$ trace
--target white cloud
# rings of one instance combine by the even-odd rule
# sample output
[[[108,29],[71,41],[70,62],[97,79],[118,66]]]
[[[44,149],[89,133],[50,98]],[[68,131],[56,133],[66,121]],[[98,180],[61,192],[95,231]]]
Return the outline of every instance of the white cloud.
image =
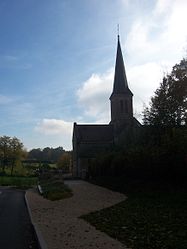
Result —
[[[35,130],[43,134],[48,135],[55,135],[59,134],[63,135],[68,136],[72,133],[72,124],[71,122],[67,122],[62,120],[52,119],[42,119],[37,125],[35,128]]]
[[[141,120],[141,116],[142,112],[144,106],[149,104],[150,98],[150,97],[154,92],[158,86],[163,76],[163,73],[162,66],[156,63],[151,62],[153,63],[146,63],[144,64],[131,67],[127,71],[129,83],[130,88],[134,94],[133,103],[134,101],[134,113],[135,117]]]
[[[150,31],[152,27],[151,23],[148,23],[146,26],[143,20],[138,20],[134,22],[130,31],[127,37],[126,46],[128,54],[132,57],[137,61],[141,61],[141,59],[146,60],[151,57],[153,53],[157,52],[158,48],[157,48],[155,43],[150,41],[149,36]]]
[[[168,12],[168,8],[169,10],[172,5],[173,1],[174,0],[157,0],[154,12],[156,13],[154,14],[162,14]]]
[[[40,134],[39,138],[36,139],[34,143],[42,144],[46,144],[46,146],[50,146],[54,147],[59,146],[63,146],[66,150],[70,150],[72,147],[71,143],[72,139],[72,133],[73,123],[62,120],[56,119],[42,119],[37,125],[36,124],[35,131],[40,133]],[[50,139],[47,138],[49,135],[50,137]],[[46,137],[47,139],[47,141],[46,142]]]
[[[129,2],[131,1],[127,0],[121,0],[122,4],[124,4],[126,8],[127,7],[129,6]]]
[[[109,107],[109,99],[112,89],[113,78],[114,76],[113,69],[109,69],[106,73],[100,75],[98,74],[93,74],[88,80],[84,82],[77,92],[78,100],[79,104],[84,108],[85,115],[87,115],[95,118],[95,122],[100,123],[104,123],[108,122],[110,118]]]
[[[133,23],[130,31],[127,38],[126,44],[127,50],[131,57],[138,63],[142,61],[149,61],[147,62],[162,60],[170,60],[171,63],[175,63],[182,58],[184,51],[185,46],[187,46],[187,28],[186,30],[187,17],[186,13],[187,7],[187,0],[158,0],[154,8],[148,15],[139,17]]]
[[[167,25],[167,29],[165,33],[165,39],[174,43],[174,45],[181,47],[181,45],[186,45],[187,39],[187,28],[186,30],[187,16],[186,14],[187,10],[187,1],[185,0],[178,0],[173,2],[175,3],[173,4],[171,14],[168,19]]]
[[[149,100],[150,96],[150,92],[154,92],[162,78],[163,74],[163,70],[162,70],[161,66],[156,63],[146,63],[141,65],[140,65],[129,68],[128,73],[129,85],[132,90],[135,94],[137,96],[146,102]],[[153,76],[154,74],[154,78]]]

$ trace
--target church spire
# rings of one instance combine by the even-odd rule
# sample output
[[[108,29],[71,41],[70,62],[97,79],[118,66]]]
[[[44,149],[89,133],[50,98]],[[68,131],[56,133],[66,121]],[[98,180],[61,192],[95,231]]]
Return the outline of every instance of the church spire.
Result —
[[[111,98],[113,94],[123,94],[125,93],[133,95],[128,86],[127,78],[126,75],[125,68],[123,60],[123,57],[121,49],[119,33],[118,34],[117,52],[116,58],[115,71],[115,72],[113,88],[113,91],[111,96]]]
[[[113,91],[110,97],[111,107],[111,123],[114,124],[116,131],[119,131],[122,127],[126,126],[131,126],[133,121],[133,106],[132,99],[133,95],[128,86],[124,63],[123,61],[123,57],[120,44],[119,34],[118,33],[117,53],[116,57],[115,72],[114,78]]]

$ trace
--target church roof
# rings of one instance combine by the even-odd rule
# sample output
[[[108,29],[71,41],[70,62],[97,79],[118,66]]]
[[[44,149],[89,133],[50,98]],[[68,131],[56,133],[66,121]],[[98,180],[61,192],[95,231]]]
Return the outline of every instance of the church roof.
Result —
[[[97,142],[104,143],[113,141],[113,126],[111,125],[107,125],[89,124],[82,124],[80,125],[75,123],[74,126],[74,134],[76,137],[78,142],[82,142],[80,141],[87,142]]]
[[[128,86],[128,84],[125,69],[122,52],[121,49],[120,41],[119,38],[119,34],[118,36],[117,53],[116,57],[115,72],[113,88],[113,91],[111,96],[111,98],[113,94],[124,94],[124,93],[133,95]]]

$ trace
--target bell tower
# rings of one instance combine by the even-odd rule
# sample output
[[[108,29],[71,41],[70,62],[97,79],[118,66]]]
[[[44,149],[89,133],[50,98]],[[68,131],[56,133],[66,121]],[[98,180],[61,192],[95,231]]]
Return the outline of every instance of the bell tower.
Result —
[[[133,108],[132,99],[133,95],[128,86],[128,85],[122,53],[121,48],[119,35],[118,34],[117,51],[115,67],[115,73],[113,87],[113,91],[110,97],[111,109],[111,121],[110,123],[114,125],[114,130],[115,128],[116,133],[121,133],[119,132],[123,129],[128,128],[133,126]]]

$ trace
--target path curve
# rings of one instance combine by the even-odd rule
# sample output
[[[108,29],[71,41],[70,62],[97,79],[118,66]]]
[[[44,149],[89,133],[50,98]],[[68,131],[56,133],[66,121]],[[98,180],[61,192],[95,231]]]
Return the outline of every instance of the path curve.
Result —
[[[29,191],[26,194],[35,224],[37,223],[49,248],[47,249],[60,249],[64,248],[69,249],[120,249],[127,248],[119,242],[110,237],[104,233],[97,230],[85,221],[79,218],[82,215],[114,205],[126,199],[125,195],[115,192],[99,186],[94,185],[84,181],[79,180],[67,181],[65,182],[73,191],[73,197],[58,201],[49,201],[40,196],[37,192]]]

